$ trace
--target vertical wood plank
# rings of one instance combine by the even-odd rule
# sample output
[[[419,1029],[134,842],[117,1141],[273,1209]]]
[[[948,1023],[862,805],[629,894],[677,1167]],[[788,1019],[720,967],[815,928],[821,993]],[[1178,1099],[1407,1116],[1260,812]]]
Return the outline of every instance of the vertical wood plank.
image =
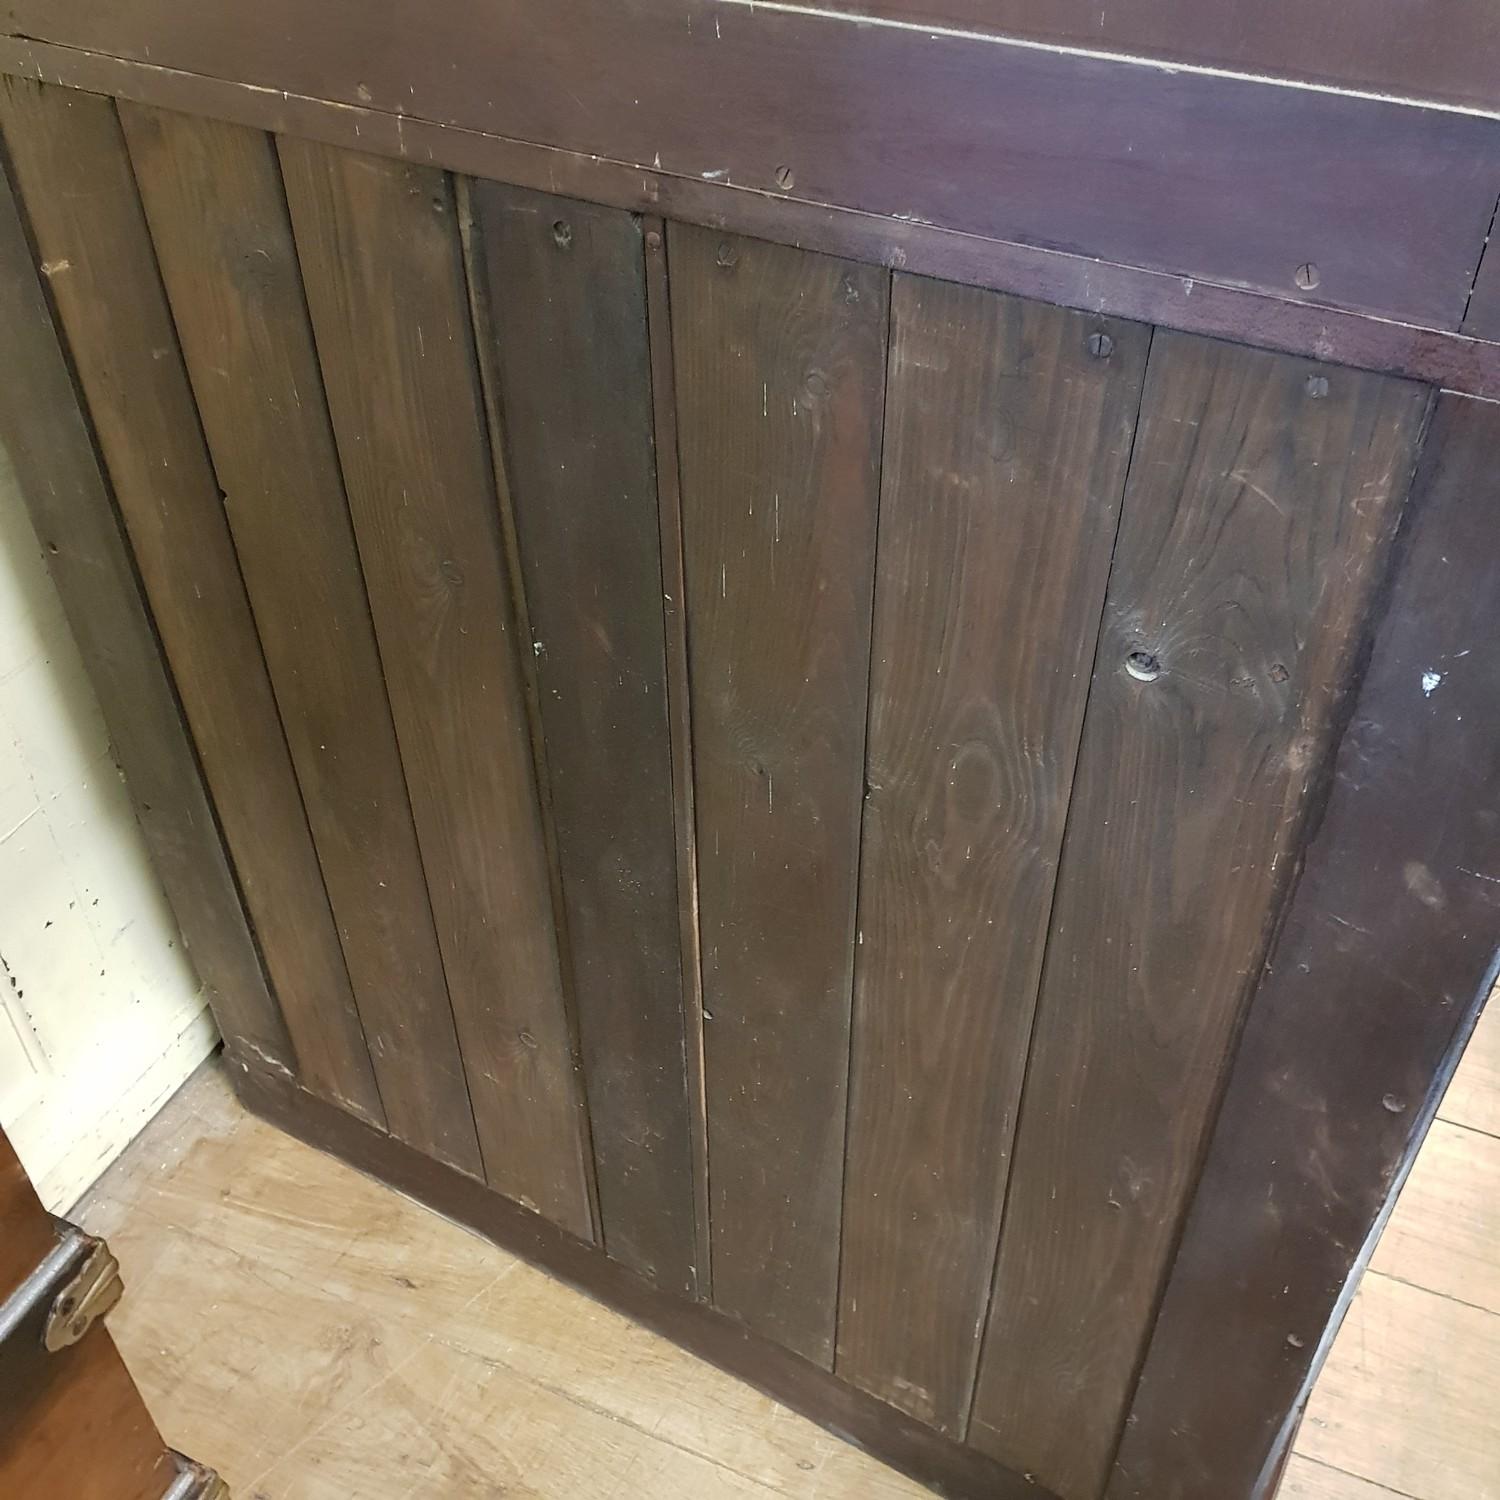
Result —
[[[1317,826],[1285,920],[1250,1012],[1108,1490],[1110,1500],[1216,1500],[1255,1493],[1295,1434],[1295,1420],[1493,982],[1500,929],[1500,755],[1494,724],[1500,683],[1500,405],[1440,396],[1397,552],[1393,580]]]
[[[555,928],[520,668],[451,186],[442,172],[282,138],[280,152],[293,226],[382,656],[489,1183],[581,1236],[592,1235],[575,1073],[559,975]]]
[[[0,85],[0,119],[34,237],[143,578],[296,1052],[299,1077],[307,1087],[373,1119],[384,1119],[360,1022],[223,511],[112,101],[8,77]]]
[[[835,1319],[855,896],[888,294],[886,273],[831,258],[673,224],[669,229],[698,822],[715,1303],[752,1327],[824,1365],[831,1362]]]
[[[474,1173],[480,1170],[478,1146],[381,670],[312,340],[273,144],[263,132],[124,103],[119,107],[138,183],[304,800],[390,1128],[413,1145]]]
[[[0,381],[0,433],[105,717],[112,746],[166,893],[230,1054],[255,1056],[264,1065],[291,1070],[296,1059],[279,1007],[269,990],[182,714],[55,327],[9,181],[0,174],[0,343],[26,378]]]
[[[599,1189],[602,1235],[607,1252],[668,1288],[692,1293],[696,1258],[691,1144],[685,1069],[683,1003],[657,504],[641,225],[631,214],[492,183],[469,185],[474,223],[474,270],[482,313],[481,363],[489,366],[504,435],[505,466],[530,625]]]
[[[973,1443],[1073,1500],[1100,1494],[1143,1351],[1247,987],[1260,964],[1312,777],[1320,776],[1354,647],[1410,475],[1428,398],[1422,387],[1183,335],[1155,336],[1063,852],[971,1432]]]
[[[1055,874],[1150,336],[1148,330],[971,288],[897,275],[893,289],[860,895],[837,1373],[953,1435],[967,1420]]]
[[[684,983],[684,1009],[689,1110],[691,1119],[695,1217],[696,1287],[699,1300],[712,1300],[712,1271],[700,920],[692,722],[687,643],[686,593],[678,448],[676,383],[671,334],[669,275],[665,222],[657,217],[645,218],[647,304],[666,647],[666,670],[677,852],[678,919]]]

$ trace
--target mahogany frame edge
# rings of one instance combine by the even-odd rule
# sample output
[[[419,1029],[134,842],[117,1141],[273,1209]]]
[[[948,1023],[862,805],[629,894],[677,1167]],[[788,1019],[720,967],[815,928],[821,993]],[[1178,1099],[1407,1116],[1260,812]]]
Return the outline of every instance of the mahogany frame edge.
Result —
[[[12,35],[0,36],[0,72],[422,164],[650,215],[660,216],[1069,307],[1434,384],[1464,395],[1500,401],[1500,342],[1370,314],[1276,297],[1264,292],[845,208],[777,196],[762,190],[638,168],[625,162],[364,107],[227,80]]]
[[[841,1439],[954,1500],[1058,1500],[1037,1483],[952,1440],[787,1349],[755,1333],[709,1305],[659,1289],[621,1263],[458,1170],[431,1159],[392,1136],[308,1092],[284,1076],[255,1066],[242,1052],[225,1056],[237,1095],[246,1108],[270,1124],[400,1192],[794,1410]]]

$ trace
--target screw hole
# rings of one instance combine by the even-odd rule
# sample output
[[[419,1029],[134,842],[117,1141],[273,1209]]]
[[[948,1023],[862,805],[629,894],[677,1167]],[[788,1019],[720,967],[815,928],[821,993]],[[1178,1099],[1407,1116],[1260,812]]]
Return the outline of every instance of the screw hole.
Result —
[[[1389,1112],[1398,1115],[1405,1112],[1406,1106],[1405,1102],[1395,1095],[1387,1092],[1382,1099],[1382,1105]]]
[[[1294,274],[1294,280],[1297,287],[1302,290],[1309,291],[1317,288],[1321,280],[1321,275],[1319,269],[1315,263],[1307,262],[1298,266]]]
[[[719,245],[716,257],[717,264],[722,267],[732,267],[737,263],[738,253],[734,246],[726,241]]]
[[[567,249],[572,243],[573,233],[570,225],[565,220],[558,220],[553,223],[553,237],[556,244],[561,248]]]
[[[1285,683],[1289,677],[1288,669],[1282,663],[1276,663],[1271,666],[1269,673],[1271,680],[1278,684]]]
[[[1328,395],[1329,383],[1327,377],[1318,375],[1309,375],[1305,383],[1305,389],[1308,396],[1314,399],[1324,398]]]
[[[791,190],[795,183],[795,177],[791,168],[785,165],[777,166],[774,174],[776,185],[783,191]]]
[[[1159,659],[1151,652],[1144,650],[1136,650],[1129,653],[1125,662],[1126,670],[1131,677],[1139,681],[1148,682],[1154,681],[1159,677],[1161,669]]]

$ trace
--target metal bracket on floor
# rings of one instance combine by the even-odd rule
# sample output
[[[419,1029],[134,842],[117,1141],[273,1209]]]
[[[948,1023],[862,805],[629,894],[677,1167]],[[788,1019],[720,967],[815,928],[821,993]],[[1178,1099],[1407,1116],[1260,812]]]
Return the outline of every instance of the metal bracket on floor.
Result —
[[[163,1500],[230,1500],[229,1488],[215,1471],[172,1450],[171,1456],[178,1465],[178,1475],[163,1496]]]
[[[95,1321],[117,1304],[123,1291],[118,1264],[104,1241],[63,1220],[56,1219],[57,1243],[0,1305],[0,1373],[14,1365],[28,1363],[42,1354],[56,1353],[79,1341]]]

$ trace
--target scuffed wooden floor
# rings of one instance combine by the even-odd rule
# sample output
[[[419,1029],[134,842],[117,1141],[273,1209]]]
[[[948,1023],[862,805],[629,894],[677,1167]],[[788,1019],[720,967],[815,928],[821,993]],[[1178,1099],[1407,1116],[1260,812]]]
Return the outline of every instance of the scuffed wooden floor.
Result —
[[[237,1500],[731,1500],[780,1495],[830,1500],[903,1500],[928,1493],[754,1391],[445,1220],[243,1113],[216,1062],[204,1066],[78,1206],[74,1216],[110,1240],[128,1288],[109,1324],[168,1442],[218,1468]]]
[[[783,1408],[455,1226],[243,1113],[214,1063],[198,1073],[75,1210],[87,1227],[107,1235],[123,1265],[128,1291],[110,1324],[169,1442],[217,1466],[238,1500],[636,1500],[734,1500],[780,1494],[814,1500],[897,1500],[927,1493]],[[1482,1022],[1315,1392],[1281,1500],[1500,1500],[1500,1004]]]

